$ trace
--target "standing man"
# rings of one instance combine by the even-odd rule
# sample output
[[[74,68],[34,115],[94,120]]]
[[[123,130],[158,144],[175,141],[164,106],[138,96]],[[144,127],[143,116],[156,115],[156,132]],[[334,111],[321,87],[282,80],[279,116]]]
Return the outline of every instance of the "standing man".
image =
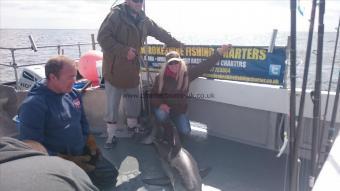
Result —
[[[45,66],[45,70],[46,80],[36,83],[31,89],[26,98],[23,102],[19,110],[20,130],[20,138],[23,140],[32,140],[41,143],[47,150],[50,156],[59,156],[65,159],[73,162],[86,171],[93,182],[97,187],[102,188],[115,185],[118,172],[114,166],[101,155],[99,149],[97,149],[93,135],[89,134],[89,126],[84,111],[81,96],[73,87],[77,73],[74,61],[64,56],[59,56],[49,59]]]
[[[134,132],[139,125],[138,118],[140,111],[139,73],[140,71],[140,50],[148,36],[152,36],[171,47],[180,47],[182,43],[173,38],[169,33],[160,27],[153,21],[147,17],[142,9],[144,0],[125,0],[125,2],[114,7],[112,7],[110,12],[102,23],[98,33],[98,40],[103,52],[103,74],[105,81],[105,88],[107,99],[107,111],[104,119],[107,124],[107,130],[108,136],[106,141],[105,148],[111,148],[116,143],[115,132],[117,128],[118,109],[121,97],[123,96],[125,109],[127,118],[127,124],[129,132]]]

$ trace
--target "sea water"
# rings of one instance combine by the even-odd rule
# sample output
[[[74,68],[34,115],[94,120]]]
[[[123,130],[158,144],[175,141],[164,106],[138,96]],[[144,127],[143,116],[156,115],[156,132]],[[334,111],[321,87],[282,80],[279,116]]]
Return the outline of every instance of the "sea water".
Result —
[[[66,44],[87,43],[91,43],[91,34],[97,35],[97,30],[93,29],[0,29],[0,47],[13,48],[30,47],[31,45],[28,36],[31,34],[37,46],[58,45]],[[249,33],[236,32],[215,36],[211,35],[207,36],[200,35],[198,31],[197,34],[184,34],[180,36],[176,36],[177,39],[189,45],[219,45],[227,43],[243,46],[268,46],[271,39],[271,32],[265,33]],[[20,66],[29,64],[42,63],[46,62],[50,57],[59,54],[56,47],[40,49],[36,52],[29,50],[19,50],[15,51],[15,57],[19,73],[21,69]],[[336,37],[336,32],[326,32],[324,36],[322,83],[322,90],[327,90],[330,77]],[[297,35],[297,88],[301,87],[304,67],[305,52],[307,44],[308,32],[299,32]],[[314,32],[311,59],[308,81],[308,88],[313,89],[315,79],[317,36]],[[63,47],[64,54],[74,59],[79,58],[81,54],[93,48],[90,44],[89,46],[81,46],[80,53],[77,46],[71,47]],[[15,77],[13,68],[0,65],[0,83],[10,81],[14,81]],[[333,73],[332,86],[332,90],[336,89],[336,85],[340,66],[340,51],[338,50]],[[0,50],[0,64],[10,65],[12,61],[11,51],[7,50]],[[281,32],[277,33],[276,46],[286,46],[289,32]],[[152,38],[149,38],[147,43],[161,43]],[[289,75],[287,75],[287,81],[289,84]],[[98,44],[95,49],[100,50]],[[288,72],[289,73],[289,68],[287,68]]]

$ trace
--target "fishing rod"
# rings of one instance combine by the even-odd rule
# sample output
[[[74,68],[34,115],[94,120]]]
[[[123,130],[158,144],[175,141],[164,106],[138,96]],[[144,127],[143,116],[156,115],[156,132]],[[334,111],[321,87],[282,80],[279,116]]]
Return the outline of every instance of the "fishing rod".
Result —
[[[320,137],[320,115],[321,111],[320,106],[321,88],[322,62],[323,50],[324,28],[324,22],[325,4],[325,0],[320,0],[319,3],[319,18],[318,33],[317,54],[316,71],[315,84],[313,104],[313,117],[312,140],[311,163],[310,167],[309,186],[310,190],[314,186],[315,180],[317,173],[317,161],[318,163],[320,153],[318,152],[318,148]]]
[[[150,75],[148,60],[148,42],[146,37],[145,42],[145,46],[144,46],[146,50],[145,53],[145,57],[147,58],[146,65],[144,62],[145,67],[146,67],[147,79],[147,88],[150,84],[150,78],[151,80]],[[144,1],[143,6],[143,10],[146,14],[146,6]],[[144,59],[142,60],[144,61]]]
[[[150,116],[151,108],[149,96],[150,94],[150,88],[153,83],[150,75],[150,71],[148,61],[148,50],[149,52],[147,37],[144,42],[145,55],[146,61],[145,61],[143,57],[140,60],[140,64],[143,64],[146,70],[146,75],[147,79],[146,80],[146,84],[144,88],[144,86],[142,78],[142,76],[140,76],[140,83],[142,102],[142,110],[147,112],[147,116],[149,117]],[[144,1],[143,6],[143,10],[145,14],[146,12],[146,2]],[[147,100],[147,103],[145,103],[145,100]],[[144,92],[146,87],[146,92]]]
[[[339,35],[340,23],[340,19],[339,17],[339,21],[337,29],[335,44],[333,56],[332,63],[331,73],[328,86],[327,98],[326,99],[326,104],[323,116],[323,120],[321,128],[321,134],[318,147],[318,151],[320,154],[322,149],[322,145],[323,141],[322,140],[324,136],[324,132],[325,128],[326,117],[328,109],[329,98],[331,87],[333,73],[335,62],[336,55],[338,42]],[[318,163],[320,167],[322,162],[320,158],[319,159]]]
[[[329,141],[326,148],[327,153],[329,153],[331,147],[334,141],[334,137],[336,137],[339,129],[334,126],[337,113],[338,107],[339,98],[340,86],[340,71],[338,77],[337,88],[333,108],[331,120],[329,132],[328,137],[328,141]]]
[[[338,133],[338,129],[335,129],[334,123],[335,123],[336,114],[338,105],[339,94],[340,84],[340,71],[339,73],[337,87],[336,92],[335,101],[334,101],[332,114],[330,126],[328,136],[328,142],[326,146],[326,154],[329,151],[333,143],[335,135],[333,135]],[[340,26],[340,19],[339,17],[339,22],[338,26],[337,31],[336,45],[337,45],[339,34]],[[337,46],[336,47],[335,45],[334,54],[333,61],[334,61],[336,56],[335,55],[337,50]]]
[[[291,23],[290,34],[291,38],[290,55],[290,64],[291,62],[290,71],[290,79],[291,83],[290,84],[291,88],[290,97],[290,113],[289,111],[290,118],[289,125],[290,123],[289,154],[290,152],[289,159],[289,170],[290,178],[289,183],[290,187],[290,191],[296,191],[298,190],[297,185],[297,180],[293,178],[293,174],[291,174],[297,170],[293,169],[297,167],[297,161],[294,160],[296,157],[294,152],[292,152],[294,149],[295,136],[296,108],[295,109],[296,103],[296,4],[296,0],[291,0],[290,3]]]
[[[300,100],[299,112],[298,117],[298,124],[296,130],[296,135],[293,150],[293,162],[292,166],[291,179],[297,181],[296,185],[299,185],[299,168],[300,166],[298,160],[299,162],[299,148],[300,148],[303,131],[302,120],[303,120],[304,110],[305,100],[306,90],[308,78],[308,73],[309,69],[310,61],[311,50],[313,37],[316,6],[316,0],[312,0],[312,6],[310,18],[310,23],[308,37],[306,52],[304,71],[303,78],[302,86],[302,90]]]

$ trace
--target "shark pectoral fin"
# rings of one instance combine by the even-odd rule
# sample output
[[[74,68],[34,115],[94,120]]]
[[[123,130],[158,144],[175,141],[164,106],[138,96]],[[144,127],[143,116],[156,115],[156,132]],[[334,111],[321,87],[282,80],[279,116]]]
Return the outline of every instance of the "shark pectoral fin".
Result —
[[[206,177],[210,172],[212,169],[211,167],[204,167],[206,168],[201,168],[199,169],[199,173],[202,179]]]
[[[142,179],[142,181],[146,184],[153,185],[162,186],[169,185],[171,184],[171,180],[166,176],[163,177],[155,178]]]

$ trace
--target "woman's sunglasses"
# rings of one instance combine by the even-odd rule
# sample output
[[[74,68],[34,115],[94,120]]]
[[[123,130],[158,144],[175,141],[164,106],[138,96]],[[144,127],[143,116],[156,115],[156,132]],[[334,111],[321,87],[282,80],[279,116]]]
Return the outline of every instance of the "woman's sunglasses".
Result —
[[[143,3],[144,0],[131,0],[135,3]]]
[[[171,62],[167,64],[169,65],[174,65],[179,64],[179,61],[171,61]]]

